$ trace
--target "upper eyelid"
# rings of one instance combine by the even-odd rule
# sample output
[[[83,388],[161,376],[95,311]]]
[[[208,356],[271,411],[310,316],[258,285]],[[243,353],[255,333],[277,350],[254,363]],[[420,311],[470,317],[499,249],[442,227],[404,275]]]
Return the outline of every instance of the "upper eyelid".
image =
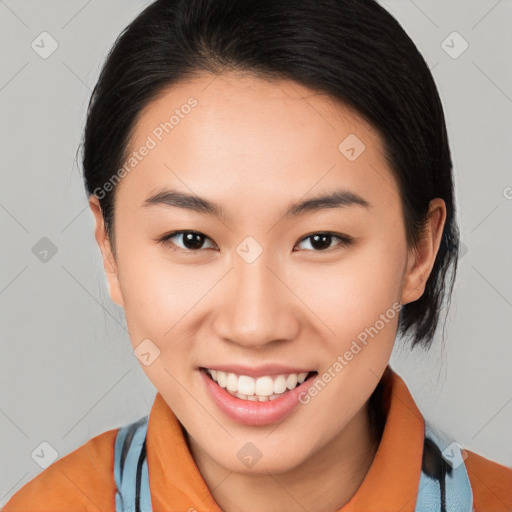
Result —
[[[165,241],[169,242],[170,240],[171,239],[177,236],[182,235],[186,233],[192,233],[201,235],[212,242],[216,245],[217,245],[213,240],[212,238],[205,234],[201,232],[193,230],[177,230],[179,231],[175,231],[163,236],[160,240],[165,242]],[[182,249],[180,246],[179,249],[186,251],[188,250],[186,249]],[[200,250],[193,251],[189,250],[189,251],[194,252],[199,252]]]

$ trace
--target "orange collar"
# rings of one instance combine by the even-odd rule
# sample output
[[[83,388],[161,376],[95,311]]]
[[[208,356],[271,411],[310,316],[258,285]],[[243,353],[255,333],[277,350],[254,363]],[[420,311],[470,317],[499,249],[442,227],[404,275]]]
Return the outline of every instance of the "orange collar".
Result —
[[[420,477],[425,425],[423,418],[402,378],[388,366],[383,376],[385,387],[384,396],[388,397],[384,404],[387,418],[382,438],[372,464],[363,482],[353,497],[337,512],[378,512],[396,510],[403,512],[414,512]],[[149,418],[147,434],[147,460],[152,504],[154,512],[173,510],[207,510],[211,512],[222,512],[206,484],[189,450],[178,420],[161,395],[157,393]]]

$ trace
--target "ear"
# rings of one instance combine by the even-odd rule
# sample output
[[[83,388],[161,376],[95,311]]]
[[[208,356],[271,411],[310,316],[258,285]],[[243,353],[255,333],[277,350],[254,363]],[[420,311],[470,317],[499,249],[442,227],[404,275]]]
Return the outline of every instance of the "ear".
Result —
[[[430,201],[428,217],[425,232],[417,247],[409,251],[407,262],[406,271],[403,280],[401,303],[403,305],[417,300],[423,295],[426,283],[431,272],[438,252],[446,219],[446,206],[444,201],[440,197]]]
[[[118,268],[112,250],[111,244],[106,231],[103,215],[98,198],[93,193],[89,199],[89,205],[95,219],[95,237],[101,252],[109,290],[109,294],[112,300],[123,308],[123,301],[121,289],[118,277]]]

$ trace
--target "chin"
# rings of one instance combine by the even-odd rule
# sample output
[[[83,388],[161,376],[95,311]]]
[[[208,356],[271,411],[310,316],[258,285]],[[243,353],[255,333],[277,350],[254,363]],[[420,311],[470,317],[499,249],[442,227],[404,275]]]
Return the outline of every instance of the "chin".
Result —
[[[228,470],[239,474],[250,475],[264,475],[269,473],[274,474],[284,473],[292,470],[296,468],[304,462],[301,458],[296,449],[297,443],[290,443],[290,449],[276,453],[275,449],[269,448],[258,448],[258,444],[247,441],[238,448],[235,449],[234,457],[226,457],[226,451],[223,452],[220,459],[215,459],[221,466]],[[249,458],[252,454],[252,460]],[[267,451],[272,453],[266,453]]]

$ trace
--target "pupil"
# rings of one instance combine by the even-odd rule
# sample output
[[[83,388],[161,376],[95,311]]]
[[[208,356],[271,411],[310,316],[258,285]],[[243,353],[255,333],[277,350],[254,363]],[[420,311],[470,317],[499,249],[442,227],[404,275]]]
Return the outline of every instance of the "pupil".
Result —
[[[184,245],[189,249],[200,249],[202,246],[204,242],[203,237],[201,234],[196,233],[192,233],[188,232],[190,233],[185,233],[183,236]]]
[[[312,246],[316,249],[324,249],[329,248],[331,242],[332,236],[333,235],[327,234],[318,234],[312,236],[312,243],[311,241]]]

